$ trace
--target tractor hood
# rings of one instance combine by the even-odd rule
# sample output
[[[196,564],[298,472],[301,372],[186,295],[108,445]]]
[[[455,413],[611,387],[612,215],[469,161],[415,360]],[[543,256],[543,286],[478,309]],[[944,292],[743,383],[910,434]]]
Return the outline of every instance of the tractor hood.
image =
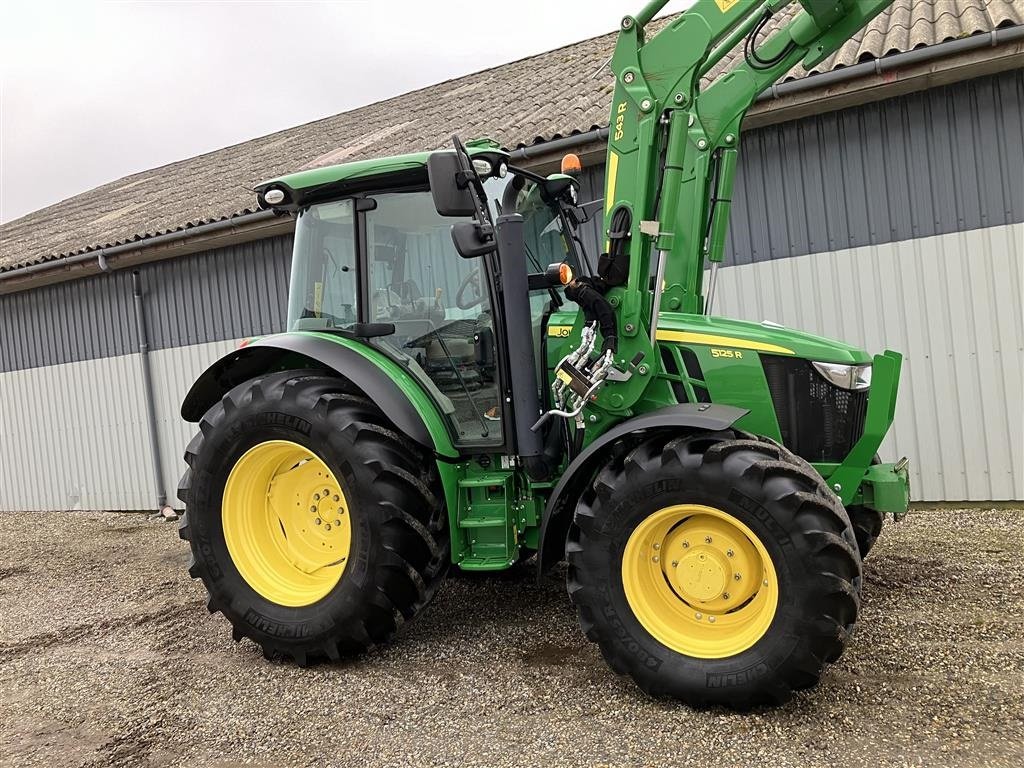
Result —
[[[725,318],[669,312],[660,312],[658,319],[657,340],[664,342],[672,342],[738,349],[749,349],[769,354],[788,355],[818,362],[829,362],[847,364],[869,363],[872,358],[864,351],[844,343],[770,323],[758,323]]]

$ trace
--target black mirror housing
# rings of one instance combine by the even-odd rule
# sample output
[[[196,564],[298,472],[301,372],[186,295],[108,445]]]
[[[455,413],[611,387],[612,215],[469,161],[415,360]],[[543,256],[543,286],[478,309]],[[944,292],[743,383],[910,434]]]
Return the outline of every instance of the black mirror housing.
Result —
[[[550,203],[563,198],[566,202],[575,204],[577,198],[580,185],[579,180],[563,175],[559,175],[552,178],[545,179],[543,186],[545,196]]]
[[[497,244],[493,236],[485,235],[480,225],[472,221],[455,223],[451,229],[451,235],[457,252],[464,258],[473,258],[497,251]]]
[[[472,188],[467,184],[460,186],[463,170],[460,165],[458,156],[451,150],[433,152],[428,158],[427,163],[428,178],[433,201],[438,214],[447,217],[472,217],[476,211]]]

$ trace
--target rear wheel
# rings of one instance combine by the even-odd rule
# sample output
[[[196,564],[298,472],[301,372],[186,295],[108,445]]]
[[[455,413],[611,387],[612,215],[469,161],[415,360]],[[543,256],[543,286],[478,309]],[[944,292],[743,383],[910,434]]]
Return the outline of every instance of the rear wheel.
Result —
[[[185,452],[189,467],[178,493],[187,506],[179,534],[191,544],[193,559],[188,572],[205,583],[210,611],[221,611],[233,625],[235,640],[249,636],[269,655],[286,654],[302,665],[317,657],[335,658],[355,654],[388,640],[403,620],[411,619],[432,597],[447,570],[449,549],[446,519],[430,457],[392,429],[378,409],[366,398],[345,392],[341,380],[310,371],[288,371],[253,379],[235,388],[203,417],[199,433]]]
[[[741,708],[784,701],[794,689],[815,685],[826,663],[840,656],[858,615],[861,568],[849,521],[840,503],[811,468],[778,445],[725,432],[673,438],[652,438],[604,467],[578,505],[568,541],[568,587],[587,637],[598,644],[613,670],[630,676],[648,693],[675,697],[697,706],[718,704]]]

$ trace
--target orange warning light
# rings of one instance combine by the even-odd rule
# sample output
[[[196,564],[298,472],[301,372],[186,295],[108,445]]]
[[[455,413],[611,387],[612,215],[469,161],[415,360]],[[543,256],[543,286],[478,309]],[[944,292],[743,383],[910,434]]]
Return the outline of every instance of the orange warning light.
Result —
[[[561,173],[569,175],[581,173],[582,165],[579,156],[570,152],[562,158],[561,165]]]

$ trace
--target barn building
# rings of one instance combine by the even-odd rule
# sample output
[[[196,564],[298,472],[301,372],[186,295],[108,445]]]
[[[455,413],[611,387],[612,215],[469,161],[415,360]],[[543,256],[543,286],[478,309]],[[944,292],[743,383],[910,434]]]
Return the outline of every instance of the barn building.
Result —
[[[893,347],[906,355],[897,421],[884,449],[888,457],[912,456],[912,496],[917,501],[974,502],[1024,499],[1022,266],[1024,245],[1024,0],[896,0],[892,8],[812,73],[798,70],[760,97],[745,125],[726,263],[719,274],[714,313],[759,321],[766,319],[855,343],[873,352]],[[145,510],[171,503],[191,430],[177,415],[183,395],[202,369],[246,338],[284,328],[293,220],[254,210],[253,184],[301,168],[445,146],[451,134],[490,136],[514,151],[517,164],[547,171],[570,149],[585,161],[584,199],[601,198],[611,79],[605,67],[616,38],[608,34],[112,182],[0,226],[0,510],[100,509]],[[585,232],[591,256],[604,238],[599,216]]]

